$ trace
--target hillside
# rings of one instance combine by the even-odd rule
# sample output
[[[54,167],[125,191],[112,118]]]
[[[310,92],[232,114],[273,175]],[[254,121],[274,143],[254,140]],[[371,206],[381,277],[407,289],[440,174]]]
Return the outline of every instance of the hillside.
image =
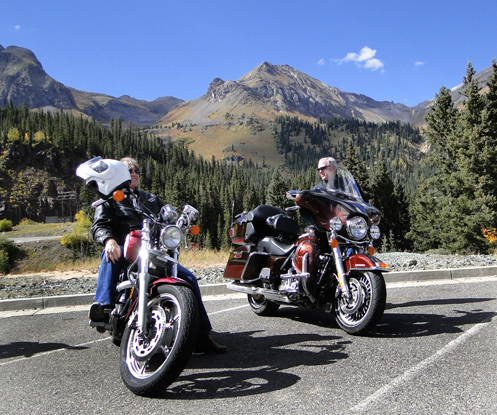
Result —
[[[132,123],[140,125],[153,124],[161,118],[173,107],[184,101],[173,97],[160,97],[153,101],[138,100],[125,95],[118,98],[103,94],[81,91],[66,86],[50,77],[44,70],[42,65],[31,50],[14,46],[4,48],[0,44],[0,107],[10,102],[15,106],[26,104],[29,109],[37,109],[46,111],[63,110],[70,112],[75,115],[82,115],[86,117],[92,117],[107,125],[111,118],[120,118],[124,124]]]
[[[318,122],[335,118],[359,120],[379,124],[399,122],[416,127],[424,125],[424,116],[434,100],[424,102],[414,107],[408,107],[402,104],[384,101],[380,102],[364,95],[344,92],[307,75],[288,65],[274,65],[265,61],[235,81],[216,78],[210,83],[204,95],[188,102],[172,97],[160,97],[153,101],[138,100],[129,96],[114,97],[104,94],[82,91],[66,86],[50,77],[32,51],[15,46],[4,48],[0,44],[0,107],[10,102],[17,107],[26,104],[27,108],[48,111],[63,110],[77,116],[90,117],[108,126],[112,119],[119,118],[125,128],[131,123],[138,126],[153,126],[148,132],[161,138],[166,142],[170,140],[180,140],[185,142],[197,153],[208,159],[212,157],[233,161],[250,160],[259,165],[276,165],[284,163],[284,155],[275,144],[275,138],[280,132],[274,120],[281,115],[295,117],[311,122]],[[476,75],[481,86],[485,86],[491,72],[491,66]],[[460,85],[453,89],[453,98],[457,104],[461,104]],[[336,131],[332,145],[344,136]],[[304,144],[306,137],[302,135],[293,139]]]
[[[414,117],[422,118],[418,110],[414,110],[402,104],[375,101],[363,95],[352,94],[343,92],[303,73],[287,65],[275,65],[265,62],[236,81],[224,81],[218,78],[211,83],[203,96],[195,100],[182,103],[171,110],[150,133],[175,140],[184,140],[196,152],[206,157],[214,156],[222,159],[251,160],[260,164],[281,164],[284,160],[284,156],[275,145],[274,137],[279,133],[275,121],[276,117],[283,115],[294,116],[313,122],[323,119],[355,119],[379,124],[394,121],[412,123]],[[297,141],[304,142],[305,137],[301,136]]]

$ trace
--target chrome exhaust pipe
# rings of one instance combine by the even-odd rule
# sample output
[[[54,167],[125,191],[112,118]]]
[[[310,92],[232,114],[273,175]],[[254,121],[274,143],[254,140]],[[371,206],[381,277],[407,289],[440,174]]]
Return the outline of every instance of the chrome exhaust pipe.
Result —
[[[288,304],[292,304],[292,301],[284,294],[277,291],[264,289],[265,288],[261,288],[250,286],[245,286],[238,283],[233,282],[228,284],[227,287],[230,290],[246,294],[255,295],[259,295],[263,296],[269,300]]]

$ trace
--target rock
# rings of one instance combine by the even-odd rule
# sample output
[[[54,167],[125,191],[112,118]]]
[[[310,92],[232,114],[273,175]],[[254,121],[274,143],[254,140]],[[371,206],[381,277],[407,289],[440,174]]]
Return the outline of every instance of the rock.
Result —
[[[416,259],[410,259],[407,261],[403,263],[402,268],[407,268],[412,267],[417,265],[418,263]]]

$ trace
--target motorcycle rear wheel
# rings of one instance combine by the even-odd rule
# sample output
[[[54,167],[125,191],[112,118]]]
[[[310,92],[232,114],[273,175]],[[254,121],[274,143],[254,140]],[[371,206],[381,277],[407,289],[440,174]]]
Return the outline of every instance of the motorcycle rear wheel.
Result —
[[[269,300],[265,297],[261,295],[257,295],[247,294],[249,304],[253,312],[260,316],[273,316],[276,312],[279,309],[280,305]]]
[[[348,302],[340,295],[336,296],[334,306],[335,318],[341,329],[350,334],[355,335],[365,334],[372,330],[379,322],[383,314],[386,303],[386,287],[384,279],[381,273],[369,272],[352,271],[349,276],[349,288],[351,292],[351,298]]]
[[[186,365],[192,353],[197,336],[197,302],[191,289],[185,286],[165,285],[158,287],[159,295],[151,299],[148,304],[148,309],[150,314],[149,321],[148,334],[145,339],[139,336],[136,328],[137,315],[132,316],[123,333],[120,350],[120,371],[123,382],[133,393],[143,396],[152,396],[163,390],[176,380]]]

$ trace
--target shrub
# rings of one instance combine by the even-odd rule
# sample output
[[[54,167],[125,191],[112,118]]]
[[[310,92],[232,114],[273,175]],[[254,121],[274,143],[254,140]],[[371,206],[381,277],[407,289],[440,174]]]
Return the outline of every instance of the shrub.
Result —
[[[61,241],[61,244],[71,249],[74,261],[81,257],[94,255],[95,247],[88,235],[92,223],[89,219],[85,212],[81,210],[75,216],[77,224],[72,233],[67,235],[64,235]]]
[[[23,218],[19,223],[19,227],[20,226],[34,225],[38,223],[32,220],[27,218]]]
[[[7,274],[11,271],[11,267],[9,261],[9,257],[6,251],[0,250],[0,273],[3,274]]]
[[[0,237],[0,273],[7,274],[11,271],[12,267],[13,255],[15,250],[15,246],[13,242],[4,237]]]
[[[0,232],[9,232],[13,230],[13,225],[12,221],[6,219],[2,219],[1,221],[0,219]]]
[[[80,234],[72,233],[63,236],[61,240],[61,244],[66,247],[70,249],[72,253],[73,259],[74,261],[80,257],[87,256],[89,253],[89,247],[90,243],[89,239],[86,235]]]

